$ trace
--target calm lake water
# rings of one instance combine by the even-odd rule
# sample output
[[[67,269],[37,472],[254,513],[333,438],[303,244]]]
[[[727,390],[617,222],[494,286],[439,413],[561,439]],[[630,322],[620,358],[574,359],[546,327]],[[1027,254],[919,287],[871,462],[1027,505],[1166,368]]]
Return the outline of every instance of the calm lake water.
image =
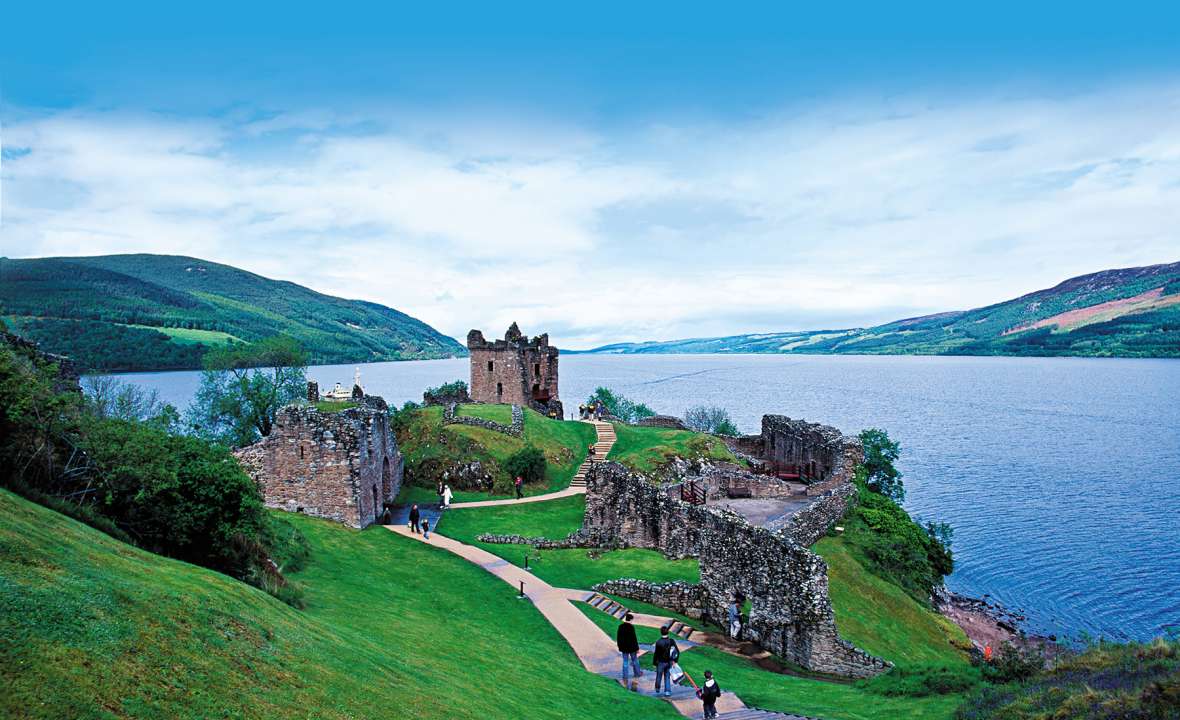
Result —
[[[572,406],[602,384],[665,413],[678,415],[694,404],[725,406],[743,432],[758,432],[763,413],[778,413],[834,425],[851,434],[867,427],[882,427],[902,443],[908,510],[917,516],[953,524],[956,571],[947,581],[951,589],[978,597],[987,593],[1010,608],[1027,613],[1032,629],[1071,636],[1084,632],[1119,639],[1150,638],[1180,623],[1180,360],[1150,360],[814,356],[613,356],[565,355],[561,362],[561,396]],[[468,376],[468,363],[466,359],[362,365],[362,384],[392,404],[420,398],[424,387]],[[124,374],[126,380],[157,388],[164,399],[184,408],[197,387],[197,372]],[[326,388],[351,381],[354,365],[312,367],[308,374]]]

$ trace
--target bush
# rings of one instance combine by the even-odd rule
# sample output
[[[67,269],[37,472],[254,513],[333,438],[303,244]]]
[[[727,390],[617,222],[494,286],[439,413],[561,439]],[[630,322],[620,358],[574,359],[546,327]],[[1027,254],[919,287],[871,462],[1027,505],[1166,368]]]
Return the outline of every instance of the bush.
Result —
[[[598,387],[587,399],[586,404],[601,403],[611,415],[624,422],[631,423],[647,417],[652,417],[657,413],[644,404],[633,401],[621,395],[614,393],[611,389],[604,387]]]
[[[982,675],[987,681],[996,684],[1014,682],[1023,682],[1038,674],[1045,668],[1046,660],[1044,655],[1040,650],[1033,648],[1019,648],[1005,641],[994,655],[992,661],[982,663]]]
[[[695,431],[727,436],[735,436],[739,434],[726,409],[714,406],[697,406],[687,410],[684,416],[686,426]]]
[[[424,392],[424,397],[430,396],[440,398],[459,397],[468,398],[468,386],[466,382],[462,380],[456,380],[436,387],[428,387]]]
[[[518,476],[522,477],[526,484],[538,483],[544,481],[546,468],[546,460],[543,452],[534,446],[529,445],[509,456],[503,467],[512,481]]]
[[[871,679],[859,682],[858,686],[880,695],[916,697],[963,693],[975,687],[981,682],[980,670],[970,666],[915,665],[910,667],[897,668]]]

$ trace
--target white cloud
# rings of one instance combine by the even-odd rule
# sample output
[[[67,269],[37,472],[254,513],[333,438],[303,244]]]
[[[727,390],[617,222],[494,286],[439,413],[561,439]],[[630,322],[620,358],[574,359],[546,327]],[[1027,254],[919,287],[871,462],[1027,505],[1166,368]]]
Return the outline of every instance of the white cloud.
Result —
[[[983,98],[935,104],[917,98],[823,104],[744,121],[686,120],[624,130],[565,126],[549,121],[318,109],[206,119],[77,110],[20,119],[4,128],[2,253],[12,257],[148,251],[194,255],[305,284],[321,291],[391,304],[461,338],[470,326],[497,332],[515,318],[528,331],[552,330],[556,342],[573,347],[609,341],[854,325],[1001,300],[1078,274],[1108,267],[1177,260],[1180,199],[1180,94],[1173,85],[1157,85],[1057,98]]]

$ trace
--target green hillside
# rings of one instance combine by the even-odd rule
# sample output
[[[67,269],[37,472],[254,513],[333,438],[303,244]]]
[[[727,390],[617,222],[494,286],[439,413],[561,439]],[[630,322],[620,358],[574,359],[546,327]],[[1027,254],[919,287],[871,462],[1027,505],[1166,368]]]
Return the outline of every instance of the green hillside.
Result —
[[[458,557],[397,536],[379,527],[360,532],[301,516],[289,517],[312,544],[312,561],[294,577],[306,587],[307,610],[297,611],[253,588],[216,573],[139,550],[0,489],[0,715],[6,718],[351,718],[557,718],[679,717],[666,703],[621,693],[610,680],[587,674],[561,637],[530,604],[517,601],[511,587]]]
[[[622,354],[653,353],[738,353],[996,355],[1146,357],[1180,357],[1180,262],[1146,267],[1104,271],[1067,280],[1054,287],[983,308],[905,319],[869,328],[784,332],[658,342],[613,344],[598,348],[590,352]]]
[[[130,370],[198,368],[203,351],[210,345],[235,341],[249,342],[281,333],[301,342],[313,364],[435,358],[461,356],[467,352],[459,343],[406,314],[378,304],[328,296],[289,282],[273,280],[232,267],[188,257],[141,254],[70,258],[0,259],[0,313],[15,332],[39,342],[45,351],[72,356],[87,369]]]

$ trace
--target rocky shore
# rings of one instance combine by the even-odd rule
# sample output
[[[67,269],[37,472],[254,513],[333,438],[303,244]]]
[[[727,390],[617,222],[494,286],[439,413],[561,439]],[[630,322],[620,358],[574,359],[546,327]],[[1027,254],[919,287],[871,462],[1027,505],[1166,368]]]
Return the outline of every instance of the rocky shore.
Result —
[[[1056,642],[1056,635],[1044,636],[1026,633],[1022,627],[1026,617],[984,597],[974,598],[949,591],[943,586],[934,592],[933,605],[937,611],[960,626],[966,634],[977,652],[982,653],[989,644],[995,653],[1006,642],[1018,647],[1050,651]]]

